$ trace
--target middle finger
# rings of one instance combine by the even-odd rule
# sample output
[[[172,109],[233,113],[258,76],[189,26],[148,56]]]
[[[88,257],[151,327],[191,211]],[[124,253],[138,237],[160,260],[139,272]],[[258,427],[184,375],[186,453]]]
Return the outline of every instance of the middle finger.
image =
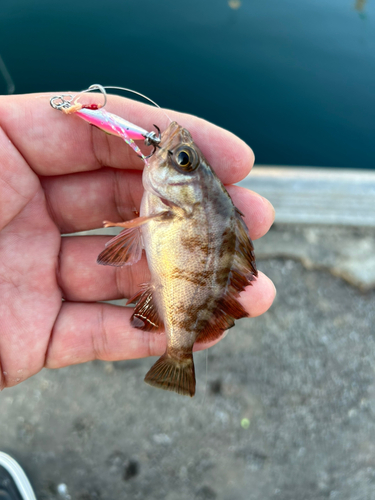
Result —
[[[134,170],[120,170],[109,168],[104,168],[97,171],[78,173],[52,177],[39,177],[45,192],[47,203],[54,221],[62,234],[94,229],[102,227],[104,220],[120,221],[129,220],[135,217],[134,211],[139,209],[143,191],[142,182],[142,173]]]

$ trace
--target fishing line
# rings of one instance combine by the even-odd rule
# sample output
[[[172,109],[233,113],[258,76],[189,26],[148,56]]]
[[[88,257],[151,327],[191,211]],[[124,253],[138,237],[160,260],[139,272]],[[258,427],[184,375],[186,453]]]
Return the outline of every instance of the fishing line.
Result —
[[[205,381],[205,385],[203,397],[201,404],[201,406],[203,406],[205,402],[207,393],[208,379],[208,350],[206,347],[205,351],[206,355],[206,368]]]
[[[102,95],[104,99],[104,103],[100,106],[102,107],[105,107],[107,103],[107,94],[104,87],[102,85],[98,84],[94,84],[89,87],[89,88],[82,91],[75,97],[74,101],[76,104],[84,93],[88,93],[92,91],[99,90]]]
[[[72,99],[75,103],[78,102],[82,95],[82,94],[91,92],[97,90],[103,95],[104,99],[104,104],[100,107],[104,107],[107,103],[107,94],[105,89],[112,89],[119,90],[127,92],[132,93],[139,96],[148,101],[156,107],[162,111],[162,112],[169,121],[172,122],[172,120],[162,108],[154,101],[152,99],[141,93],[132,89],[127,88],[118,86],[103,86],[99,84],[92,84],[89,88],[84,90],[80,92]],[[47,95],[52,95],[52,92],[47,94],[43,94],[36,97],[37,98]],[[0,71],[1,69],[1,55],[0,57]]]
[[[166,117],[167,117],[170,122],[172,122],[171,118],[166,114],[164,110],[154,101],[148,97],[141,93],[131,89],[122,87],[114,86],[103,86],[104,89],[113,89],[120,90],[132,93],[137,95],[143,98],[148,101],[161,110]]]

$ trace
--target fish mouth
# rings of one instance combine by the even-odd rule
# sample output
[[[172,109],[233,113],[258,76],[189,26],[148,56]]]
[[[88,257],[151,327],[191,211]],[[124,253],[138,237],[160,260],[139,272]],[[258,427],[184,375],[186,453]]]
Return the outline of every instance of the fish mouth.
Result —
[[[168,127],[162,134],[160,145],[163,151],[170,149],[173,149],[173,147],[180,143],[184,143],[191,142],[191,137],[188,131],[178,124],[177,122],[173,121]]]
[[[174,120],[162,134],[160,146],[164,149],[175,137],[178,134],[182,127],[177,124]]]

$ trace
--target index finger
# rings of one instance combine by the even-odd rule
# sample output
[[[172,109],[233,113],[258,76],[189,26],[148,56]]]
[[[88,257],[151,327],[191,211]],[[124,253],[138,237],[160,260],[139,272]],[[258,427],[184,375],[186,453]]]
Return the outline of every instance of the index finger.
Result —
[[[0,96],[0,125],[34,171],[39,175],[48,176],[95,170],[105,166],[117,168],[143,169],[143,161],[119,138],[108,135],[90,126],[77,116],[71,115],[67,116],[51,107],[48,102],[54,94],[31,94],[27,95]],[[223,182],[227,184],[238,182],[248,174],[254,164],[254,156],[250,147],[232,133],[195,116],[168,110],[162,110],[133,100],[110,95],[106,109],[150,131],[155,123],[163,131],[168,125],[170,120],[174,120],[189,130],[195,142]],[[99,96],[90,95],[89,102],[99,102]]]

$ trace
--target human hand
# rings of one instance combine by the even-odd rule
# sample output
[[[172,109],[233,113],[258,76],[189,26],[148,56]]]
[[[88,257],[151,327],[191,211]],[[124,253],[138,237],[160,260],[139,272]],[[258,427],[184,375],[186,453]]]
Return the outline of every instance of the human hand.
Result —
[[[140,283],[149,281],[149,273],[145,256],[135,265],[122,268],[97,266],[96,259],[110,236],[76,236],[61,238],[61,234],[100,228],[104,219],[122,221],[134,218],[134,211],[138,211],[143,191],[141,179],[142,162],[128,146],[118,138],[107,135],[74,116],[65,116],[49,106],[49,95],[0,96],[0,388],[13,386],[40,371],[43,367],[56,368],[97,359],[116,360],[161,355],[165,350],[165,335],[146,332],[130,327],[131,309],[96,302],[133,296]],[[201,119],[168,110],[169,116],[188,129],[210,164],[226,185],[241,181],[249,172],[255,160],[251,149],[234,135]],[[252,239],[257,239],[266,233],[273,221],[274,210],[268,201],[252,192],[237,186],[226,186],[234,203],[243,212]],[[150,131],[156,123],[163,131],[169,123],[162,111],[131,100],[110,96],[107,109]],[[260,272],[258,279],[242,293],[240,300],[251,317],[265,312],[273,302],[275,291],[273,283]],[[199,350],[212,344],[198,344]]]

